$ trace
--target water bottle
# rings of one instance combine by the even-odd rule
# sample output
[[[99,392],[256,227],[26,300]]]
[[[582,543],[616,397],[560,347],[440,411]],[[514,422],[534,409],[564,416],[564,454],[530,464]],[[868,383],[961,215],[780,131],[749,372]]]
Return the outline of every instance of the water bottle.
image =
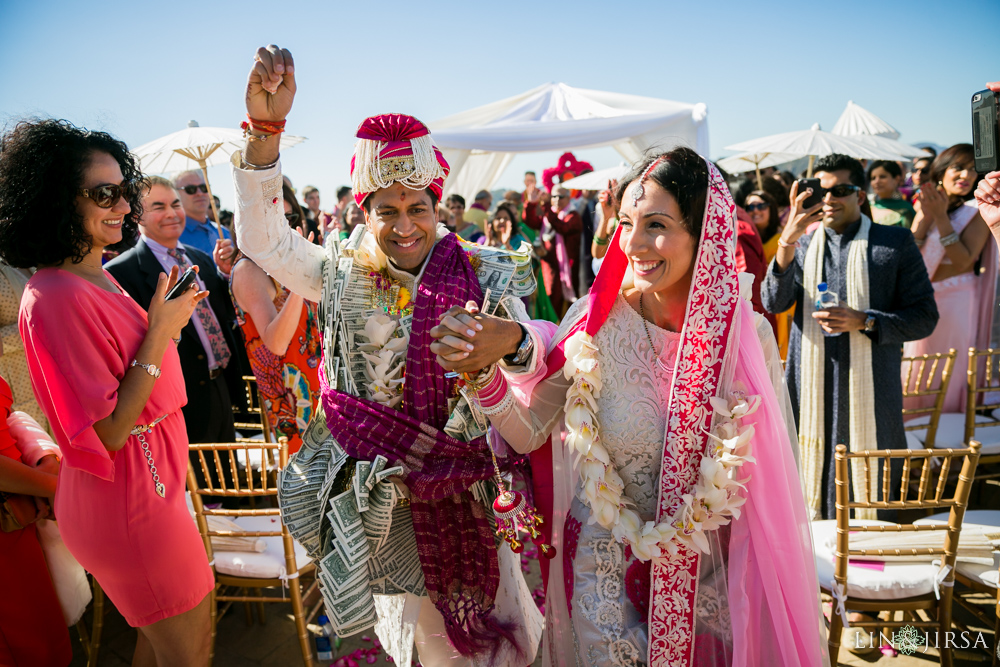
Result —
[[[324,615],[320,615],[317,622],[320,627],[321,634],[315,638],[316,651],[318,660],[333,660],[333,652],[330,638],[333,633],[333,629],[328,617]]]
[[[818,295],[815,307],[817,311],[830,309],[839,305],[839,299],[836,293],[828,290],[828,284],[824,282],[817,285]],[[825,330],[822,331],[825,336],[837,336],[841,333],[829,333]]]

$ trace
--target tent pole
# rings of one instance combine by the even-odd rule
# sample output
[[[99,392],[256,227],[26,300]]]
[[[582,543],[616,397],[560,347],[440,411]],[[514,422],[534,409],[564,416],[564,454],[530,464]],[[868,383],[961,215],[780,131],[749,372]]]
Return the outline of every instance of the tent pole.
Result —
[[[815,157],[814,155],[809,155],[808,165],[807,172],[807,178],[812,178],[813,174],[813,169],[814,165]]]
[[[759,165],[759,162],[755,162],[756,178],[758,190],[763,190],[762,182],[762,178]]]

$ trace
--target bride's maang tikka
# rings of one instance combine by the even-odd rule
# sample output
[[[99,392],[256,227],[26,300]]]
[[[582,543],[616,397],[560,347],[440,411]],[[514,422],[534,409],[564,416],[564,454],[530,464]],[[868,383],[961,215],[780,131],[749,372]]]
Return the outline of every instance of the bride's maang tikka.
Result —
[[[651,172],[663,159],[662,156],[655,159],[646,169],[638,180],[638,184],[633,191],[632,198],[632,203],[633,207],[636,207],[639,201],[645,194],[643,183]]]

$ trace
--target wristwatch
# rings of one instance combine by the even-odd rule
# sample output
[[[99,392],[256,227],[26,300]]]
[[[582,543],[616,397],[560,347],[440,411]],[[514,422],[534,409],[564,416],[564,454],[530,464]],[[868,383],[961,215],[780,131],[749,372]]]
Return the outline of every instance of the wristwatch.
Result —
[[[151,376],[155,379],[159,378],[161,374],[161,370],[153,364],[147,364],[141,363],[134,359],[130,365],[130,368],[138,366],[142,368]]]
[[[876,330],[877,320],[873,315],[868,315],[865,321],[864,330],[865,333],[871,333]]]
[[[522,332],[522,340],[516,352],[511,355],[506,355],[503,359],[504,363],[510,366],[515,366],[522,365],[529,359],[533,349],[533,339],[524,326],[519,323],[518,324]]]

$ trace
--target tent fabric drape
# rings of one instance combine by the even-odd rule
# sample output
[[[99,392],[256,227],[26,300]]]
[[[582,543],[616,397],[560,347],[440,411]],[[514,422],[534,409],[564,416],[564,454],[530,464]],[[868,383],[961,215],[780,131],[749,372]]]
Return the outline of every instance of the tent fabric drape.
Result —
[[[458,193],[469,199],[480,189],[490,189],[516,153],[612,146],[628,161],[636,161],[646,149],[653,146],[667,150],[678,145],[687,145],[704,155],[709,153],[706,106],[638,96],[574,88],[561,83],[550,83],[512,97],[466,111],[429,124],[436,144],[442,151],[452,168],[446,187],[446,194]]]

